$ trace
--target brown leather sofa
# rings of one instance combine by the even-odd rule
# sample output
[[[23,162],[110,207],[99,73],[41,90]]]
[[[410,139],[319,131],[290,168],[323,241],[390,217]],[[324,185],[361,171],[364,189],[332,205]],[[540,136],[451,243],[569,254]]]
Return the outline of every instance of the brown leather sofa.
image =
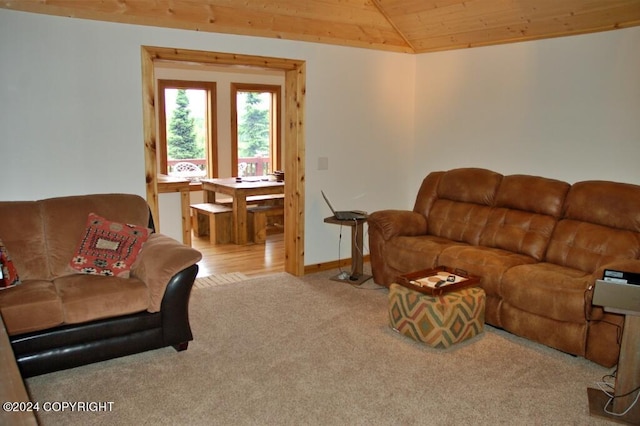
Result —
[[[13,287],[0,290],[0,309],[21,374],[27,377],[172,345],[178,350],[185,350],[192,337],[188,315],[188,302],[201,257],[199,252],[159,233],[150,234],[132,267],[128,278],[80,273],[70,268],[69,264],[87,227],[88,213],[95,213],[111,221],[153,228],[153,223],[146,200],[138,196],[127,194],[97,194],[54,198],[37,201],[0,201],[0,237],[10,254],[22,283]]]
[[[605,268],[640,272],[640,186],[606,181],[586,181],[573,184],[547,178],[524,175],[505,176],[486,169],[465,168],[430,173],[422,182],[413,210],[385,210],[372,213],[368,220],[371,264],[374,281],[387,287],[401,274],[442,265],[464,270],[481,278],[481,286],[487,294],[486,323],[568,353],[581,356],[608,367],[617,363],[624,317],[606,312],[600,307],[591,305],[592,290],[595,280],[602,277]]]

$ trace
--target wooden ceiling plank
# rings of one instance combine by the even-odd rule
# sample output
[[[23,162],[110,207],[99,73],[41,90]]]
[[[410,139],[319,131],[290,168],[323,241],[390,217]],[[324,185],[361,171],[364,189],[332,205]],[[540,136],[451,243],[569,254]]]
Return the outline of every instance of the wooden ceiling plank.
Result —
[[[484,21],[497,14],[501,14],[510,17],[512,14],[511,10],[506,10],[500,7],[499,3],[493,2],[477,3],[479,2],[469,2],[464,3],[451,4],[445,7],[434,8],[429,10],[407,15],[393,17],[397,25],[410,41],[417,37],[427,35],[440,35],[444,32],[448,33],[469,30],[476,30],[484,27]]]
[[[371,45],[391,45],[403,49],[407,48],[405,41],[399,36],[391,26],[378,27],[347,24],[317,19],[295,18],[280,15],[250,14],[238,14],[235,9],[217,8],[216,25],[226,28],[233,29],[251,28],[255,31],[283,38],[295,39],[297,36],[304,35],[310,40],[352,40]]]
[[[554,17],[525,24],[487,28],[480,30],[423,38],[413,42],[418,53],[423,53],[444,50],[466,48],[525,41],[569,35],[573,35],[610,30],[623,27],[640,25],[640,16],[634,15],[635,7],[628,5],[617,9],[617,16],[628,20],[624,22],[612,23],[601,19],[602,14],[597,12],[587,12],[572,15],[570,20],[559,20]]]
[[[192,30],[307,41],[401,52],[422,52],[561,36],[640,25],[640,0],[303,0],[38,0],[0,0],[0,8],[87,19]]]
[[[48,0],[48,4],[39,4],[6,1],[1,5],[20,10],[24,6],[31,12],[98,20],[214,32],[299,40],[412,53],[413,51],[385,20],[382,28],[335,23],[329,20],[303,20],[299,18],[284,18],[268,13],[249,13],[253,9],[242,10],[235,8],[216,7],[198,2],[180,2],[180,8],[162,8],[155,2],[149,7],[148,1],[129,0],[126,6],[114,11],[117,0],[97,2],[90,0],[79,0],[75,2],[60,0]]]
[[[303,1],[293,0],[280,0],[250,1],[240,2],[236,0],[211,0],[207,2],[213,7],[224,7],[237,10],[241,14],[249,11],[262,14],[295,18],[314,19],[363,25],[388,26],[389,24],[370,1],[352,0],[307,0]],[[177,4],[186,2],[189,0],[173,0]],[[169,0],[158,0],[165,2]]]
[[[487,22],[485,26],[473,30],[473,26],[468,23],[458,26],[456,31],[452,31],[450,35],[488,31],[498,31],[502,29],[505,35],[513,32],[538,36],[546,34],[558,34],[565,32],[573,34],[577,32],[590,32],[600,29],[613,29],[621,25],[637,24],[640,19],[640,7],[633,5],[626,5],[609,10],[605,13],[588,10],[568,14],[539,17],[533,20],[521,20],[509,22],[505,19],[497,19],[491,22]],[[501,35],[497,35],[493,38],[499,39]]]
[[[475,12],[468,16],[456,15],[455,19],[420,23],[400,28],[412,43],[420,39],[465,33],[470,32],[476,33],[502,27],[508,30],[529,31],[537,33],[546,31],[557,35],[561,32],[563,27],[572,28],[572,32],[576,30],[592,31],[591,28],[610,28],[623,25],[629,26],[629,22],[637,22],[640,11],[640,2],[634,2],[624,1],[620,7],[609,7],[605,10],[596,10],[585,8],[573,11],[566,8],[555,8],[546,14],[540,14],[533,17],[527,12],[517,14],[512,10],[506,10],[487,11],[480,13]],[[570,24],[579,20],[584,21],[584,23],[577,25]]]
[[[456,7],[462,7],[462,4],[469,0],[378,0],[382,8],[385,9],[389,16],[394,19],[399,16],[427,12],[433,10],[455,6]]]
[[[301,2],[296,0],[262,1],[239,2],[235,0],[212,0],[206,1],[170,0],[129,0],[125,2],[118,0],[48,0],[41,2],[13,0],[3,2],[6,8],[65,16],[104,20],[111,14],[116,14],[123,18],[127,16],[138,16],[149,21],[154,19],[167,18],[196,23],[214,23],[216,10],[223,7],[234,11],[240,16],[257,14],[267,16],[289,16],[293,18],[317,19],[322,21],[350,23],[356,25],[370,25],[384,27],[392,27],[385,17],[381,15],[373,3],[358,0],[342,1],[332,0],[328,1],[308,0]],[[118,21],[118,17],[112,17],[106,20]]]
[[[556,17],[551,17],[534,21],[534,25],[531,25],[532,30],[538,35],[547,34],[574,34],[599,31],[610,30],[637,25],[640,25],[640,2],[636,5],[624,5],[604,11],[596,10],[588,10],[572,13],[568,16]]]

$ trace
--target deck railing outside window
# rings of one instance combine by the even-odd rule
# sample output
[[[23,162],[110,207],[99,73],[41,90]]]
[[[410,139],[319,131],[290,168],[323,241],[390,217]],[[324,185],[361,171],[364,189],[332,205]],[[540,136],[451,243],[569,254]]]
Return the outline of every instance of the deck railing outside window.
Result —
[[[200,158],[198,159],[187,159],[167,160],[168,174],[172,176],[190,178],[197,178],[206,176],[206,158]],[[242,157],[238,159],[238,171],[237,176],[263,176],[270,173],[269,167],[270,161],[270,157]],[[193,165],[189,167],[185,167],[185,165]]]

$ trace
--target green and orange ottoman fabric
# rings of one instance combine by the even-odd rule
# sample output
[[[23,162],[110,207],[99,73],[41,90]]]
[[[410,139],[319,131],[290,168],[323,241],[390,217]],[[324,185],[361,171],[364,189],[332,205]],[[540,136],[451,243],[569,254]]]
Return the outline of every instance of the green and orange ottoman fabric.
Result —
[[[444,349],[473,337],[483,332],[486,294],[480,287],[469,287],[461,290],[434,296],[420,293],[395,283],[390,286],[389,297],[389,314],[390,326],[396,331],[403,335],[424,343],[432,347]]]

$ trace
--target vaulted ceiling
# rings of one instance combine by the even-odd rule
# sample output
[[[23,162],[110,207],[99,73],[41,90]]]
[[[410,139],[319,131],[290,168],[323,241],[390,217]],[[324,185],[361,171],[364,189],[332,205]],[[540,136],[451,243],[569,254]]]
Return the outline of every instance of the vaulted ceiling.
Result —
[[[0,8],[70,17],[221,33],[288,39],[411,53],[420,53],[522,41],[609,30],[640,25],[640,0],[99,0],[0,0]]]

